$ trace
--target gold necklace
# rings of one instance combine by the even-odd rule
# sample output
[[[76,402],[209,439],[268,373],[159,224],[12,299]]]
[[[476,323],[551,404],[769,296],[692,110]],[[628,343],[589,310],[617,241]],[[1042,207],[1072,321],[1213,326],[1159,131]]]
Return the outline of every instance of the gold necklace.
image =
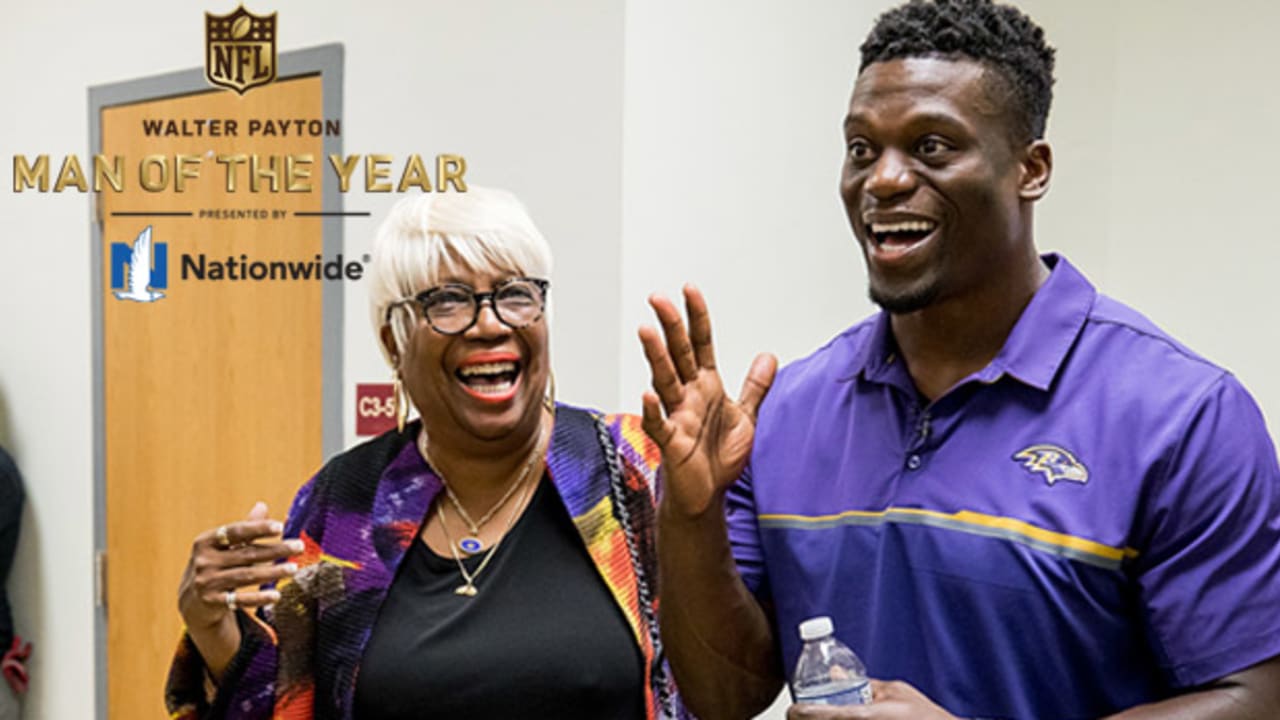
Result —
[[[427,447],[425,428],[418,436],[418,447],[423,457],[436,473],[451,503],[471,534],[462,538],[456,545],[471,556],[484,550],[484,543],[479,537],[481,529],[507,502],[528,475],[538,456],[538,449],[541,444],[544,430],[540,427],[538,438],[521,472],[501,497],[478,521],[473,521],[441,472],[430,459]]]
[[[487,552],[474,573],[468,571],[458,551],[449,534],[446,521],[441,506],[437,503],[437,513],[441,523],[441,527],[451,551],[452,556],[465,582],[455,589],[455,594],[472,598],[478,594],[478,589],[475,585],[476,578],[481,574],[495,554],[502,541],[510,531],[518,513],[514,511],[509,515],[503,535],[498,538]],[[517,508],[523,505],[527,496],[528,484],[524,483],[522,477],[519,483],[523,488]]]

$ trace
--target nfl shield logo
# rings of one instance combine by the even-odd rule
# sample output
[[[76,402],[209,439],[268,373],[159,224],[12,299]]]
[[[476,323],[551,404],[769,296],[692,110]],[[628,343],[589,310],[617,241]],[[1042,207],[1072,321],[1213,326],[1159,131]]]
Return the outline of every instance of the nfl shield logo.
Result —
[[[269,15],[254,15],[241,6],[228,15],[220,16],[206,12],[206,79],[213,85],[231,89],[243,95],[248,89],[270,83],[276,79],[276,12]]]

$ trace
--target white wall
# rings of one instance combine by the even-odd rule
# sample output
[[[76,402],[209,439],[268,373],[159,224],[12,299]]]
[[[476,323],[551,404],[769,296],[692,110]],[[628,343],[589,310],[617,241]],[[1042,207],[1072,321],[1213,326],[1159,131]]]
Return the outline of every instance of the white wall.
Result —
[[[788,3],[654,0],[627,3],[623,187],[622,404],[637,410],[648,375],[635,332],[637,325],[654,322],[644,298],[656,291],[678,299],[682,283],[693,281],[707,294],[715,326],[718,354],[728,385],[735,393],[754,353],[772,351],[785,361],[804,354],[871,309],[864,288],[865,275],[836,192],[843,147],[841,125],[857,63],[857,38],[874,15],[862,2]]]
[[[511,188],[524,197],[557,252],[554,352],[562,398],[603,407],[636,410],[647,378],[633,330],[649,316],[643,300],[650,291],[674,293],[686,279],[701,284],[711,301],[725,376],[735,389],[752,354],[765,349],[794,360],[869,311],[862,267],[835,192],[842,151],[839,126],[857,65],[857,46],[885,1],[810,0],[804,3],[652,0],[528,3],[511,0],[410,3],[283,0],[251,9],[280,12],[283,50],[339,40],[346,45],[345,151],[467,155],[471,182]],[[1037,215],[1040,245],[1064,251],[1107,292],[1141,309],[1193,347],[1241,375],[1275,423],[1280,415],[1280,380],[1267,371],[1277,350],[1269,320],[1271,273],[1280,256],[1268,213],[1279,156],[1280,99],[1271,76],[1280,55],[1265,35],[1280,24],[1280,9],[1262,0],[1204,4],[1181,1],[1024,0],[1059,49],[1059,82],[1048,134],[1058,150],[1054,186]],[[92,448],[88,200],[77,194],[14,194],[0,190],[4,256],[0,271],[0,436],[26,472],[30,499],[17,566],[10,583],[20,631],[37,641],[28,718],[90,717],[92,710]],[[52,6],[7,6],[0,37],[6,104],[0,116],[0,157],[7,169],[14,153],[87,153],[86,87],[199,66],[203,10],[229,11],[233,1],[207,5],[133,0],[108,5],[77,0]],[[352,383],[386,378],[367,329],[360,288],[348,296],[346,402]],[[374,220],[347,221],[348,253],[364,251]],[[352,192],[347,208],[383,212],[395,198]],[[795,300],[769,308],[759,298],[780,296]]]

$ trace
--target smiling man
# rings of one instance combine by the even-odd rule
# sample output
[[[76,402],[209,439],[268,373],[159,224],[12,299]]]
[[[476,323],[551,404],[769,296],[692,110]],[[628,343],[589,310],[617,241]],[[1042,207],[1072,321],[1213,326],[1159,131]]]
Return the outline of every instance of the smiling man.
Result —
[[[664,488],[659,533],[663,634],[683,696],[704,718],[749,717],[770,701],[800,652],[796,626],[811,615],[832,615],[838,636],[860,654],[875,677],[873,705],[859,708],[791,707],[792,719],[973,717],[1060,718],[1280,718],[1280,469],[1259,409],[1234,377],[1179,344],[1138,313],[1099,293],[1064,257],[1036,252],[1032,209],[1048,190],[1054,157],[1044,135],[1051,95],[1054,52],[1037,26],[1018,10],[984,0],[916,0],[882,15],[862,47],[862,63],[843,126],[847,152],[839,190],[866,262],[871,297],[883,310],[774,376],[773,358],[756,359],[739,402],[727,400],[716,371],[707,307],[695,289],[686,289],[689,329],[670,301],[652,299],[665,334],[641,330],[655,390],[645,397],[646,430],[663,449]]]

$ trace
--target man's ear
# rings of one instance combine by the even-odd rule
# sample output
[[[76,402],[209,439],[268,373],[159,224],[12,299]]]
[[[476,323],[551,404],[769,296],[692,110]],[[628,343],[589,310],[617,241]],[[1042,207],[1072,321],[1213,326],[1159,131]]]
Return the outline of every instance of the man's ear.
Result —
[[[1023,200],[1036,201],[1043,197],[1048,191],[1052,172],[1053,159],[1051,146],[1046,140],[1040,139],[1032,142],[1025,147],[1020,162],[1021,170],[1019,188],[1019,195]]]

